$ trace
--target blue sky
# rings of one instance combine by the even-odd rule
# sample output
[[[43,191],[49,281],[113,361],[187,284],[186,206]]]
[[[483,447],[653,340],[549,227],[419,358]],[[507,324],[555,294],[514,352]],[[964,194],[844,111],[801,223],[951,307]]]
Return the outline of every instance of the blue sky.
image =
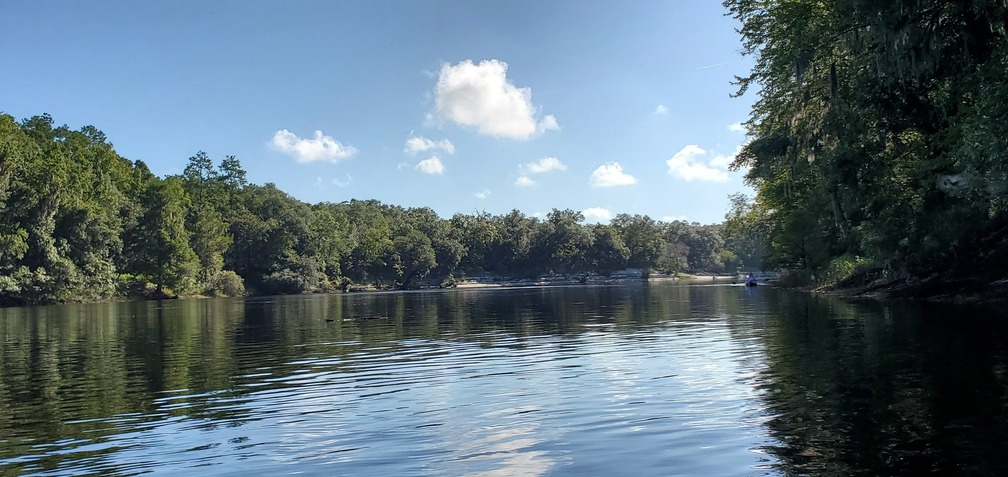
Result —
[[[144,161],[158,175],[181,173],[189,157],[204,149],[216,162],[235,154],[254,183],[271,182],[306,203],[368,198],[406,207],[431,207],[442,216],[480,211],[498,214],[515,209],[541,216],[555,208],[583,211],[590,222],[605,222],[617,213],[646,214],[658,220],[722,221],[731,192],[749,192],[738,172],[728,172],[725,165],[747,139],[738,124],[746,120],[753,96],[731,99],[733,76],[746,74],[752,61],[741,57],[736,26],[717,1],[370,1],[352,2],[173,1],[169,2],[6,2],[0,15],[1,42],[0,111],[20,119],[44,112],[75,129],[90,123],[104,131],[122,157]]]

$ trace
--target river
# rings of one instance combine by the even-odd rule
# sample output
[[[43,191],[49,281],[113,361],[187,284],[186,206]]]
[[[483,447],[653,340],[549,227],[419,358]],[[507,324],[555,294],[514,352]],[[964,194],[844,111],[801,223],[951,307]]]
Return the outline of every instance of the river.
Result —
[[[768,287],[710,286],[644,282],[608,286],[574,286],[117,303],[0,309],[0,475],[394,475],[398,476],[831,475],[1008,474],[1008,316],[980,308],[849,301]]]

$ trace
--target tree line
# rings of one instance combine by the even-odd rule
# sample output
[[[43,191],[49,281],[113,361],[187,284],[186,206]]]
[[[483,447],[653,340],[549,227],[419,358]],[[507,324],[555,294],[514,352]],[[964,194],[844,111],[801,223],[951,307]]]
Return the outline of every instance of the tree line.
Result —
[[[603,275],[628,268],[667,272],[695,271],[722,272],[757,266],[762,250],[754,243],[741,211],[731,213],[725,224],[705,225],[680,221],[660,222],[647,216],[620,214],[607,224],[586,224],[580,211],[553,209],[543,220],[515,210],[501,216],[478,212],[442,218],[429,208],[406,208],[368,200],[311,204],[297,200],[271,184],[250,184],[238,159],[231,155],[216,163],[203,151],[189,158],[182,174],[158,177],[141,161],[132,162],[118,155],[103,133],[91,125],[75,130],[55,125],[51,116],[41,115],[20,121],[0,113],[0,303],[9,305],[104,300],[125,296],[284,294],[343,290],[360,286],[411,288],[426,280],[450,285],[461,277],[478,274],[514,278],[595,273]],[[745,198],[735,197],[736,209],[746,204]]]
[[[795,271],[792,275],[803,282],[836,282],[855,275],[875,282],[961,271],[965,281],[990,273],[988,284],[1002,278],[1008,231],[1008,1],[891,0],[777,1],[729,0],[722,3],[739,23],[744,53],[755,60],[750,74],[737,78],[738,94],[758,90],[747,126],[751,140],[737,156],[733,167],[747,170],[746,179],[758,191],[754,200],[743,203],[737,221],[762,224],[767,240],[767,266]]]

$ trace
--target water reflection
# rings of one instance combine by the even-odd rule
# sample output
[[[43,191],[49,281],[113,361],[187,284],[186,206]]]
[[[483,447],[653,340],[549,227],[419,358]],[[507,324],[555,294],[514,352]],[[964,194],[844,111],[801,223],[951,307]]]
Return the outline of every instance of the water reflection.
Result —
[[[850,303],[772,289],[716,286],[685,287],[654,283],[612,287],[570,287],[416,293],[329,295],[0,309],[0,474],[131,474],[272,475],[278,473],[400,475],[608,475],[911,474],[934,471],[985,474],[1006,470],[1005,325],[986,316],[954,316],[965,310]]]
[[[867,303],[854,304],[802,295],[784,294],[769,296],[768,304],[776,311],[776,318],[765,330],[767,368],[761,375],[761,393],[771,417],[766,424],[778,443],[766,449],[780,458],[779,468],[790,472],[820,474],[918,475],[928,473],[967,475],[1003,475],[1008,469],[1008,420],[1006,414],[1006,321],[992,316],[990,310],[950,306]]]

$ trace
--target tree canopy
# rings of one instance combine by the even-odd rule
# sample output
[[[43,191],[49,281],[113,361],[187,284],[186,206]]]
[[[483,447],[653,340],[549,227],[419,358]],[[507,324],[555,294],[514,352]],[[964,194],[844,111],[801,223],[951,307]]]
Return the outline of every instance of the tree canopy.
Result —
[[[745,53],[756,59],[750,74],[736,78],[740,96],[754,89],[756,97],[747,126],[751,140],[736,158],[734,168],[746,170],[746,179],[758,192],[753,202],[738,198],[728,219],[729,243],[744,256],[756,249],[744,241],[757,227],[766,227],[768,265],[794,270],[808,280],[823,282],[843,275],[856,265],[879,275],[921,274],[992,235],[1005,236],[1008,183],[1008,42],[1006,36],[1008,5],[1003,1],[894,0],[780,1],[728,0],[723,4],[739,23]]]
[[[554,209],[541,219],[515,210],[499,216],[480,212],[443,219],[427,207],[406,208],[370,200],[309,204],[299,201],[272,184],[249,184],[239,159],[231,155],[217,163],[201,150],[189,158],[182,174],[157,178],[142,161],[132,162],[118,155],[101,131],[90,125],[74,131],[65,126],[55,127],[52,117],[43,114],[18,122],[8,115],[0,117],[0,304],[25,304],[102,300],[122,296],[166,297],[181,294],[231,295],[324,292],[363,286],[410,288],[425,284],[451,283],[461,277],[477,275],[516,278],[561,275],[610,274],[618,270],[734,272],[741,267],[757,268],[759,258],[749,242],[737,252],[724,249],[731,242],[719,226],[657,221],[646,216],[620,214],[609,224],[587,224],[579,211]]]

